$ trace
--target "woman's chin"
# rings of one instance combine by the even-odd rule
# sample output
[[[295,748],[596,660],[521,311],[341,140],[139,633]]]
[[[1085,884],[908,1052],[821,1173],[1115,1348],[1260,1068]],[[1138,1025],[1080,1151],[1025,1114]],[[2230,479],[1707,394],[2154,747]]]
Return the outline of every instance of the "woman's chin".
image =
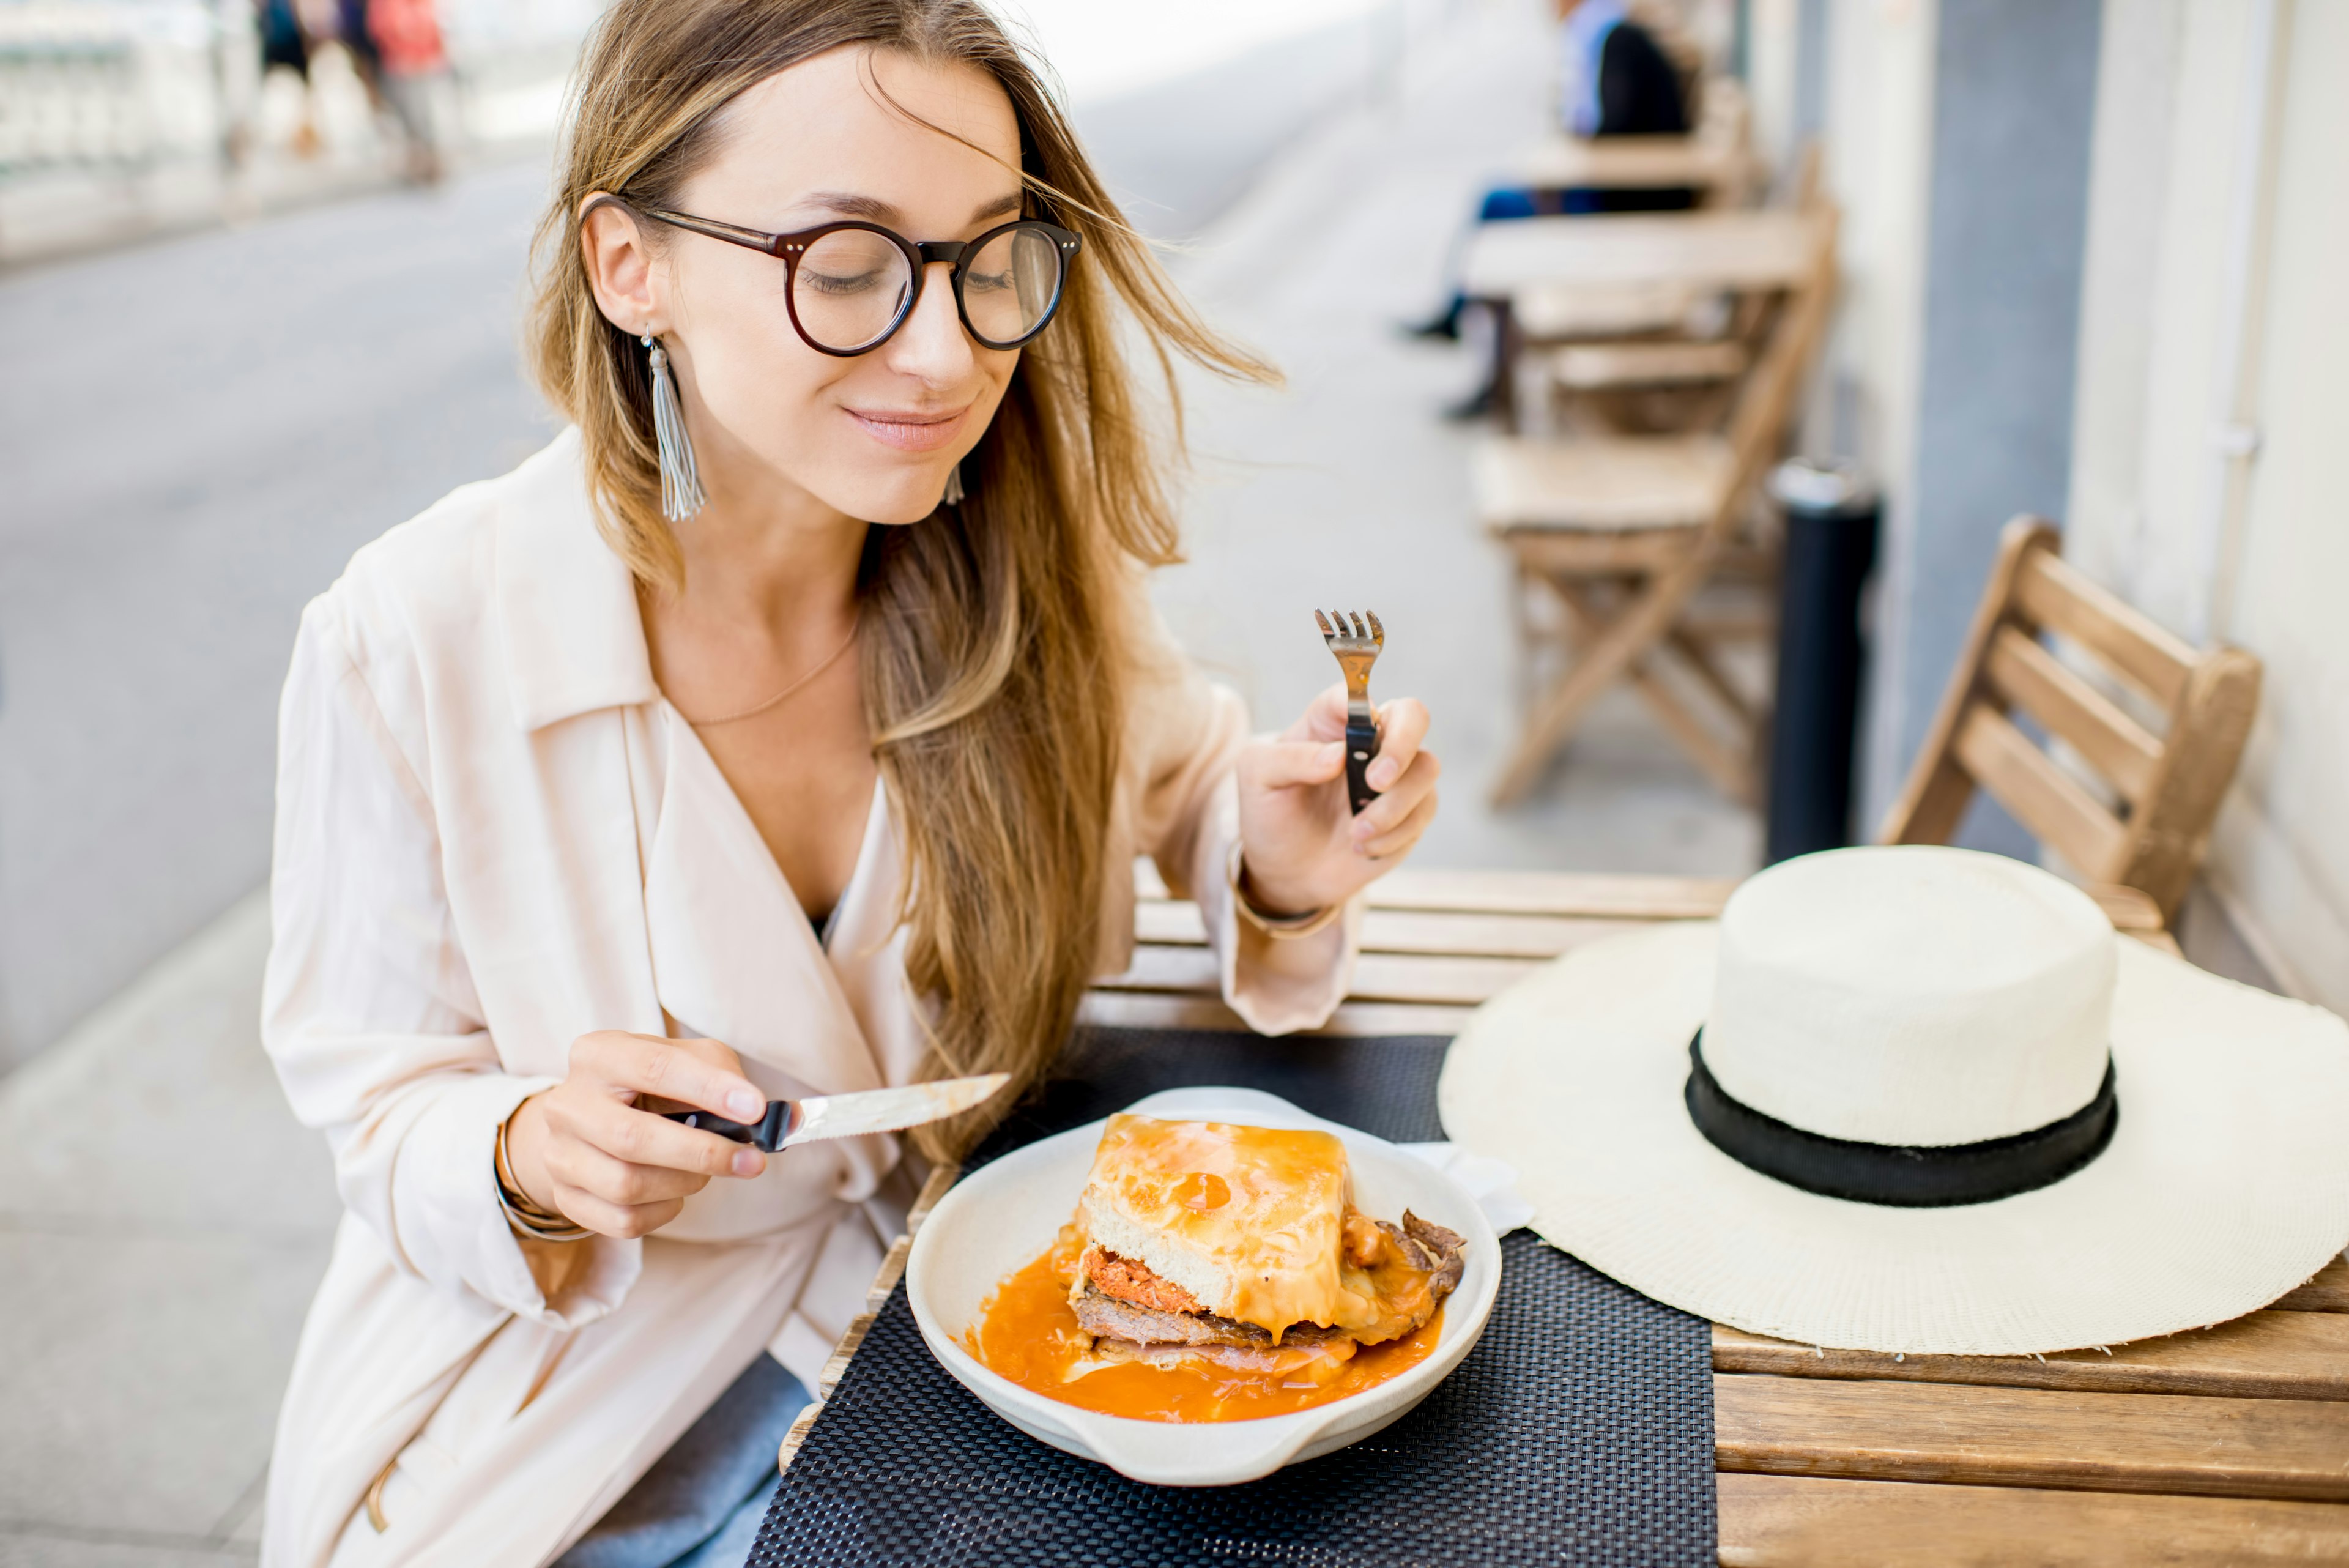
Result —
[[[947,481],[946,473],[935,475],[907,474],[854,487],[856,493],[852,497],[843,497],[833,503],[849,514],[880,525],[906,525],[923,521],[938,511]]]

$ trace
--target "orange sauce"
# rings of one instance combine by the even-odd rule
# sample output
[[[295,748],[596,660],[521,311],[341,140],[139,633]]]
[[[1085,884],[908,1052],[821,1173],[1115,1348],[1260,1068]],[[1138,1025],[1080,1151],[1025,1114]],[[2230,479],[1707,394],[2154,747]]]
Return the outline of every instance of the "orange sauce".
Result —
[[[1424,1361],[1436,1346],[1444,1320],[1441,1309],[1421,1328],[1396,1340],[1355,1350],[1352,1355],[1303,1357],[1308,1364],[1283,1374],[1243,1372],[1195,1357],[1163,1366],[1126,1360],[1100,1365],[1092,1355],[1092,1337],[1080,1328],[1068,1297],[1083,1242],[1070,1226],[1056,1245],[1005,1279],[983,1304],[978,1322],[963,1335],[964,1347],[989,1369],[1030,1391],[1081,1408],[1115,1416],[1169,1422],[1243,1420],[1288,1414],[1363,1392]]]

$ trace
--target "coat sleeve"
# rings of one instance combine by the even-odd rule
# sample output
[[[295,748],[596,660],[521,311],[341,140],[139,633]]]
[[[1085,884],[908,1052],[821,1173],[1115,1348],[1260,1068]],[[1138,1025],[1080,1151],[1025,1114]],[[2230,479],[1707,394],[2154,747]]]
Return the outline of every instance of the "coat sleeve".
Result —
[[[563,1246],[592,1250],[588,1257],[554,1256],[554,1244],[530,1242],[547,1277],[564,1276],[552,1303],[497,1199],[492,1152],[495,1131],[522,1099],[554,1082],[506,1073],[484,1023],[445,891],[431,803],[351,654],[331,592],[305,610],[282,701],[272,885],[273,938],[264,991],[263,1039],[297,1118],[328,1137],[342,1200],[402,1271],[553,1326],[581,1326],[616,1307],[641,1268],[641,1243],[600,1237]]]
[[[1236,764],[1249,732],[1247,709],[1236,691],[1207,680],[1175,642],[1138,588],[1133,623],[1143,627],[1134,651],[1139,661],[1128,723],[1140,765],[1134,813],[1137,849],[1152,857],[1169,889],[1197,903],[1218,962],[1221,992],[1228,1004],[1258,1033],[1279,1034],[1325,1023],[1349,990],[1359,946],[1362,898],[1351,899],[1342,918],[1310,937],[1277,941],[1237,918],[1228,874],[1240,844]]]

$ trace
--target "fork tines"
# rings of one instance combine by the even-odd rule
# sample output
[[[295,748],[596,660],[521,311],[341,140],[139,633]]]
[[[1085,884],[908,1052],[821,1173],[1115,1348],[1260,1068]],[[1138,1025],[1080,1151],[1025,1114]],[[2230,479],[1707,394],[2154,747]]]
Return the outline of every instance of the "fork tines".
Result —
[[[1349,611],[1336,611],[1326,617],[1320,609],[1313,611],[1319,628],[1335,649],[1341,641],[1381,648],[1383,643],[1383,628],[1375,612],[1351,613],[1351,624],[1349,628]]]

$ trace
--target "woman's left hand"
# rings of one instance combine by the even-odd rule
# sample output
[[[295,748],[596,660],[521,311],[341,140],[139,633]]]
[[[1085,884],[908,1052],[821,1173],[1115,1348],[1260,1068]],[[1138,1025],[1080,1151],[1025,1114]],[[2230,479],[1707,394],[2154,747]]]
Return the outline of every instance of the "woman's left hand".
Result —
[[[1381,746],[1368,771],[1368,782],[1380,796],[1358,816],[1350,812],[1345,782],[1345,695],[1342,684],[1333,684],[1278,739],[1254,739],[1243,750],[1237,766],[1245,886],[1250,903],[1267,915],[1302,914],[1344,901],[1392,867],[1417,843],[1436,813],[1439,760],[1422,747],[1430,718],[1423,703],[1404,697],[1379,705]]]

